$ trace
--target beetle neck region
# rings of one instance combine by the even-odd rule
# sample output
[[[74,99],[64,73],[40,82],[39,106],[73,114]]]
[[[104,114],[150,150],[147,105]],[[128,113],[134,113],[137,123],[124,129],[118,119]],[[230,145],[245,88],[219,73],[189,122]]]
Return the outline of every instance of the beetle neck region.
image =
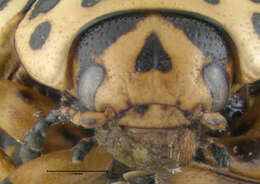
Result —
[[[101,127],[97,127],[95,138],[99,145],[106,147],[107,151],[113,155],[115,159],[134,169],[138,169],[150,171],[157,171],[168,170],[186,165],[193,160],[197,149],[199,145],[199,141],[202,133],[201,128],[202,128],[201,124],[196,121],[189,120],[183,116],[179,117],[178,122],[175,121],[176,113],[172,113],[177,110],[174,106],[160,105],[152,105],[150,106],[142,105],[137,107],[133,107],[123,112],[119,113],[117,117],[109,121]],[[152,124],[156,121],[158,126],[149,128],[145,127],[145,124],[149,124],[148,119],[152,112],[159,106],[164,110],[155,115],[150,119]],[[162,128],[159,122],[168,122],[171,126]],[[140,123],[139,127],[134,125]]]

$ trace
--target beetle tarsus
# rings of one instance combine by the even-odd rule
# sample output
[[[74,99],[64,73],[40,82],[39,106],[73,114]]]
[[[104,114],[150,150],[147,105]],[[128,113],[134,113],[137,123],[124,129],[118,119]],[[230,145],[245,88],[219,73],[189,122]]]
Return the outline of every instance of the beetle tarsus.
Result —
[[[74,163],[78,163],[83,161],[87,153],[90,151],[94,144],[91,140],[83,139],[74,147],[74,149],[72,155],[72,162]]]

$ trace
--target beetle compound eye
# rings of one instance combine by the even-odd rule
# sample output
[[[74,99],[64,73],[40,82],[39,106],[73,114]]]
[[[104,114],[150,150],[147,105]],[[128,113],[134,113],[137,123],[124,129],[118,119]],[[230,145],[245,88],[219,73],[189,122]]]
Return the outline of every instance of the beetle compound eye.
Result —
[[[101,66],[97,65],[92,65],[80,75],[78,83],[78,92],[79,98],[83,105],[90,110],[95,110],[94,102],[96,93],[98,89],[104,78],[104,70]]]
[[[227,101],[229,93],[229,86],[228,79],[228,75],[224,69],[221,65],[216,64],[212,63],[214,64],[209,64],[204,67],[203,70],[203,77],[206,84],[210,90],[213,99],[212,102],[212,111],[218,111],[224,107]]]
[[[105,69],[106,71],[105,65],[99,62],[103,59],[97,59],[115,42],[123,35],[127,33],[131,30],[135,28],[136,24],[146,16],[142,15],[123,15],[121,16],[113,17],[99,22],[93,25],[82,30],[82,32],[79,36],[78,45],[76,53],[77,61],[79,66],[78,85],[78,95],[82,104],[90,110],[95,110],[95,98],[97,91],[104,79]]]

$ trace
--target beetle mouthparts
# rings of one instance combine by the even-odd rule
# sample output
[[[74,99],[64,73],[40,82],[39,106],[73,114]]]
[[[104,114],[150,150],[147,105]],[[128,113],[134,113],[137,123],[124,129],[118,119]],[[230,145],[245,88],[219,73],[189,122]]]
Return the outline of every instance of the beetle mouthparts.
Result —
[[[190,162],[194,156],[196,151],[196,133],[188,128],[179,127],[171,128],[136,128],[125,126],[122,127],[115,125],[115,122],[109,122],[111,126],[105,127],[107,128],[100,127],[96,129],[95,139],[96,139],[99,145],[106,147],[107,151],[113,155],[116,159],[123,163],[132,168],[150,171],[159,171],[172,168],[183,166]]]

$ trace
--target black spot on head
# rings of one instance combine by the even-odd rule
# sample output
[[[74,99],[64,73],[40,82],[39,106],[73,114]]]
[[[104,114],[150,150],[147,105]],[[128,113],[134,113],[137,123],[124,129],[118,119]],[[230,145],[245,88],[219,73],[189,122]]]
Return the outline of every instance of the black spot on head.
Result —
[[[22,12],[25,13],[28,11],[36,0],[29,0],[23,9]]]
[[[30,20],[36,17],[41,13],[46,13],[56,6],[59,2],[61,0],[39,0],[35,6],[29,18]]]
[[[127,33],[131,30],[134,29],[136,24],[146,16],[143,15],[124,15],[120,16],[114,17],[104,20],[87,29],[83,33],[80,38],[78,47],[77,52],[77,56],[80,67],[80,75],[91,66],[96,65],[95,61],[92,58],[93,55],[100,55],[112,44],[121,36]],[[122,60],[117,62],[123,62]]]
[[[51,28],[51,24],[47,21],[45,22],[44,22],[38,25],[35,29],[31,36],[30,41],[29,43],[31,48],[34,50],[39,49],[43,46],[49,35]]]
[[[0,11],[2,11],[7,5],[9,1],[10,0],[0,0]]]
[[[258,35],[260,36],[260,13],[254,13],[252,17],[252,20],[254,28]]]
[[[193,44],[201,50],[205,56],[209,57],[213,60],[211,61],[221,64],[226,63],[228,62],[229,54],[229,50],[227,49],[227,45],[217,29],[208,23],[201,20],[196,19],[179,15],[171,15],[169,14],[165,16],[165,19],[173,23],[173,25],[177,28],[182,30],[190,40]]]
[[[220,3],[220,0],[204,0],[204,1],[209,3],[215,5]]]
[[[161,44],[159,39],[155,33],[151,33],[149,37],[146,40],[145,44],[142,49],[137,58],[136,64],[135,67],[135,71],[140,72],[146,72],[152,69],[153,68],[158,70],[162,72],[167,72],[171,70],[172,69],[172,65],[171,60],[167,53],[164,50]]]
[[[90,7],[95,5],[99,2],[101,1],[99,0],[82,0],[81,6],[84,7]]]
[[[25,90],[20,90],[17,92],[17,96],[23,101],[27,103],[28,103],[28,102],[33,100],[33,98],[32,94]]]
[[[258,139],[255,139],[251,140],[241,140],[234,144],[233,147],[233,154],[235,155],[242,160],[247,161],[252,161],[260,158],[260,140]]]
[[[7,178],[6,178],[0,182],[0,184],[12,184],[12,182]]]
[[[260,0],[250,0],[255,3],[260,3]]]

